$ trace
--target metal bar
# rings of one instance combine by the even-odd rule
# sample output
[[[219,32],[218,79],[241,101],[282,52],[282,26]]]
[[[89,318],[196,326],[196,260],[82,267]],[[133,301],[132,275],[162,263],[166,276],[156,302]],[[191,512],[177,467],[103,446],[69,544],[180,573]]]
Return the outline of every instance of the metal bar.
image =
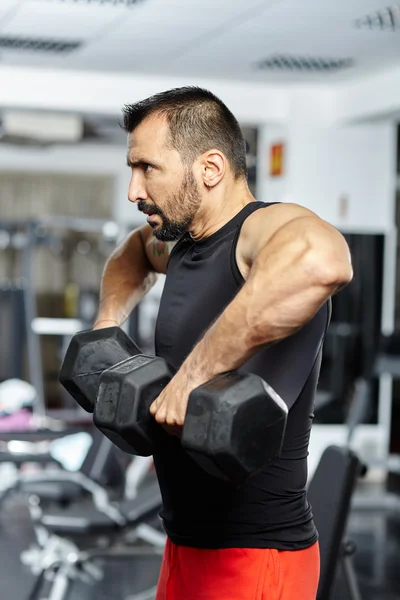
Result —
[[[132,595],[134,596],[130,596],[125,600],[154,600],[156,596],[157,589],[157,585],[153,587],[138,594]]]
[[[347,587],[349,594],[349,598],[352,600],[362,600],[358,584],[354,570],[351,556],[342,556],[342,565],[343,569],[344,577]]]
[[[39,335],[61,335],[72,336],[84,328],[83,320],[71,318],[35,318],[32,323],[32,328],[33,332]]]
[[[65,564],[62,564],[59,570],[56,574],[50,593],[47,600],[63,600],[66,598],[70,585],[70,567],[69,563]]]
[[[24,292],[24,304],[25,322],[27,338],[28,367],[30,381],[37,393],[37,398],[33,407],[34,413],[44,417],[46,413],[43,379],[43,370],[40,339],[36,333],[32,330],[32,324],[37,315],[36,298],[33,281],[34,259],[34,235],[33,224],[29,222],[26,225],[26,233],[28,242],[22,251],[22,264],[21,262],[22,274],[25,283]]]

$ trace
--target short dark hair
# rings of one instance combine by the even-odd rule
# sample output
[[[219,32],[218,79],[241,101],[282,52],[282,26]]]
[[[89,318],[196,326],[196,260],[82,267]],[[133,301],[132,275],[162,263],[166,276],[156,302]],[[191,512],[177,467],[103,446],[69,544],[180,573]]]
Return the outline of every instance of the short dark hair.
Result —
[[[213,148],[217,149],[224,153],[236,178],[247,177],[246,154],[246,143],[240,125],[232,113],[222,101],[208,90],[193,85],[164,91],[134,104],[125,105],[122,110],[123,116],[123,129],[130,134],[145,119],[151,115],[156,114],[166,117],[170,131],[171,144],[181,155],[184,162],[191,165],[199,155]]]

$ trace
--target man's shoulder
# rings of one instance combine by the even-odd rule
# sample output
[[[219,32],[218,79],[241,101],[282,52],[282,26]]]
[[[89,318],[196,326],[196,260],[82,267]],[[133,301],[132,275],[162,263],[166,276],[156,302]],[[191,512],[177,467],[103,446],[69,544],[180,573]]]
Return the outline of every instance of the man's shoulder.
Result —
[[[299,204],[284,202],[278,203],[266,203],[251,213],[244,222],[242,228],[243,233],[253,235],[254,231],[258,231],[261,228],[272,234],[286,223],[296,218],[317,216],[314,212]]]
[[[245,262],[252,262],[252,258],[257,254],[260,248],[268,242],[279,229],[294,219],[305,217],[317,217],[317,215],[310,210],[298,204],[282,202],[274,204],[266,204],[251,213],[243,223],[238,242],[238,251]]]

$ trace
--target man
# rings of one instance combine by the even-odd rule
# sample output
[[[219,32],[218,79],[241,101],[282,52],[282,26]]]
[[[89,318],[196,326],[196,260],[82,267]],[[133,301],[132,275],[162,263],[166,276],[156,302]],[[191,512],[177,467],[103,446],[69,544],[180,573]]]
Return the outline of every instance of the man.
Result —
[[[351,280],[352,272],[349,250],[341,234],[310,211],[298,205],[256,202],[247,187],[245,144],[238,122],[221,100],[206,90],[190,87],[165,92],[124,108],[124,126],[129,135],[128,164],[132,171],[128,197],[147,217],[148,223],[133,232],[111,256],[106,265],[102,279],[99,312],[94,328],[121,325],[155,280],[157,273],[167,273],[155,331],[155,351],[178,371],[150,408],[153,417],[171,433],[169,447],[153,457],[163,499],[162,517],[168,537],[159,579],[157,600],[312,600],[316,597],[319,575],[318,536],[306,495],[308,445],[324,335],[329,321],[330,297]],[[262,376],[286,402],[289,412],[281,457],[237,487],[207,474],[182,450],[179,439],[190,391],[219,374],[240,368]]]

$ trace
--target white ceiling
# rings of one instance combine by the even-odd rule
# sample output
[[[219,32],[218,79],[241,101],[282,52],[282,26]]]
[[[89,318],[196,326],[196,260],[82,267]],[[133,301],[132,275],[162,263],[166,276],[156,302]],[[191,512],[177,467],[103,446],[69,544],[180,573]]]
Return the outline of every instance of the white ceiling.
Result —
[[[39,38],[82,42],[82,47],[66,55],[56,55],[18,50],[0,50],[0,64],[130,73],[211,77],[263,82],[280,81],[337,81],[375,72],[400,63],[400,31],[374,31],[356,28],[355,20],[388,6],[387,0],[142,0],[130,7],[113,4],[113,0],[94,1],[74,0],[0,0],[0,36]],[[254,65],[277,54],[353,60],[355,65],[334,74],[259,71]]]

